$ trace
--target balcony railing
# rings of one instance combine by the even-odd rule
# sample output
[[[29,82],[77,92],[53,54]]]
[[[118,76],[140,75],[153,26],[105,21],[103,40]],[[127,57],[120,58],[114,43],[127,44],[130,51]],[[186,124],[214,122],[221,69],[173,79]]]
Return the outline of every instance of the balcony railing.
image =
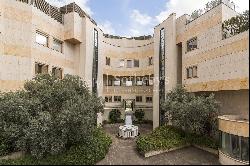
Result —
[[[129,86],[131,87],[125,86],[104,86],[103,89],[103,93],[106,94],[145,94],[152,95],[153,93],[153,86]]]
[[[51,5],[47,2],[44,0],[15,0],[17,1],[32,5],[33,6],[35,7],[47,15],[59,22],[59,23],[63,23],[63,15],[60,11],[60,9],[56,7]]]
[[[219,130],[227,133],[239,136],[248,137],[249,137],[249,120],[247,119],[242,118],[241,116],[233,115],[223,115],[225,116],[220,116],[218,117],[219,121]]]

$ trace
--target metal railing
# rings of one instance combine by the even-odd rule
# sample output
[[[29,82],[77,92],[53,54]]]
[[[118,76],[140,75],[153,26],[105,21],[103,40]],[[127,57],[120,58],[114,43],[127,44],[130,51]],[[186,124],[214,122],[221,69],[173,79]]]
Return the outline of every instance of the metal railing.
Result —
[[[60,23],[64,24],[63,23],[63,15],[60,11],[60,9],[56,7],[51,5],[47,2],[44,0],[15,0],[17,1],[31,5],[35,7],[47,15],[54,19]]]

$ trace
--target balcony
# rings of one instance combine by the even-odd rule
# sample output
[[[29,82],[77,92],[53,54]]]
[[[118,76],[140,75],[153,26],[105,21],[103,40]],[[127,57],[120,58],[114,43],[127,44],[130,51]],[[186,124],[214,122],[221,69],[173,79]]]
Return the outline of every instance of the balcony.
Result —
[[[103,74],[107,75],[118,76],[138,76],[153,75],[154,73],[154,68],[152,64],[151,66],[136,68],[128,68],[122,67],[122,68],[106,66],[104,68]]]
[[[104,86],[103,90],[103,94],[108,95],[106,94],[110,95],[117,94],[122,95],[126,94],[141,95],[152,95],[153,93],[153,86],[129,86],[131,87],[127,86]]]
[[[219,121],[219,130],[227,133],[239,136],[245,137],[249,137],[249,120],[237,115],[223,115],[225,116],[220,116],[218,117]]]

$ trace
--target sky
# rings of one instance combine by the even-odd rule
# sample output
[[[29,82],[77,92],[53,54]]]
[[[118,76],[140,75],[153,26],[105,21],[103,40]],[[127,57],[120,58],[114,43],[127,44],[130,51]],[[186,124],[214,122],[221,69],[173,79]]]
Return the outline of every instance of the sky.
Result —
[[[160,23],[168,17],[172,13],[176,13],[177,17],[178,17],[184,14],[191,14],[195,10],[204,8],[206,3],[212,0],[46,0],[54,5],[59,7],[74,1],[97,22],[98,26],[106,33],[114,35],[127,36],[127,37],[145,35],[152,35],[154,27]],[[249,0],[232,0],[236,5],[236,11],[241,12],[245,10],[249,10]]]

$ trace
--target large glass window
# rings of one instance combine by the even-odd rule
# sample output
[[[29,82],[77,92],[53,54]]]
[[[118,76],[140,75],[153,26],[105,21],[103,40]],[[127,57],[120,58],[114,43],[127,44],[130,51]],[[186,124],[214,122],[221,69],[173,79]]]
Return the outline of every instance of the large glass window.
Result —
[[[226,154],[235,159],[245,161],[249,161],[249,138],[243,137],[238,136],[230,134],[223,132],[221,132],[221,139],[220,143],[221,143],[220,147],[222,152]]]
[[[93,52],[94,52],[93,58],[92,73],[92,91],[97,94],[97,86],[98,70],[98,56],[99,52],[97,51],[99,51],[98,38],[98,32],[95,28],[94,30],[94,35],[93,33],[94,41],[94,48]]]
[[[244,161],[249,161],[249,138],[243,137],[241,137],[241,159]]]
[[[53,49],[57,51],[62,53],[63,46],[63,42],[57,39],[54,39],[53,42]]]
[[[160,31],[160,39],[159,56],[159,100],[165,100],[165,82],[166,71],[165,58],[166,54],[165,56],[165,30],[163,27]],[[160,125],[164,124],[164,117],[165,111],[163,107],[162,106],[161,102],[159,102],[159,121]]]
[[[39,31],[36,31],[36,43],[37,43],[46,47],[48,47],[48,35],[45,34]]]

